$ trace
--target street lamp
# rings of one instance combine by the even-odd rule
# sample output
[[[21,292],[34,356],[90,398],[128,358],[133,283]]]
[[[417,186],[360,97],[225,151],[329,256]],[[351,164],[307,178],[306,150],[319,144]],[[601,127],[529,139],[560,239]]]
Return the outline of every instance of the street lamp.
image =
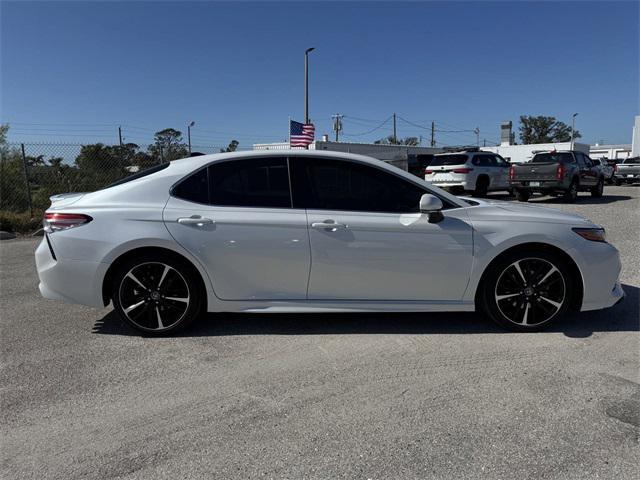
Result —
[[[308,98],[308,54],[316,48],[312,47],[305,50],[305,124],[309,124],[309,119]]]
[[[189,154],[191,154],[191,126],[192,128],[195,124],[195,121],[191,121],[188,126],[188,146]]]
[[[571,138],[570,142],[571,148],[572,151],[574,148],[574,139],[575,123],[575,119],[578,114],[579,113],[575,113],[572,115],[572,119]]]

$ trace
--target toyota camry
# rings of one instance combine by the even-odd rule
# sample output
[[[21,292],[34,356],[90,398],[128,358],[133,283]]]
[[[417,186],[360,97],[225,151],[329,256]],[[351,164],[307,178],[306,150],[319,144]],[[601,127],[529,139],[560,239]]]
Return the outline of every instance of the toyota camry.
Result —
[[[173,161],[135,174],[97,192],[56,195],[44,216],[45,235],[35,254],[42,296],[101,308],[112,304],[117,313],[134,328],[151,335],[174,333],[192,323],[203,312],[444,312],[479,311],[507,329],[535,332],[571,311],[586,311],[610,307],[625,296],[618,279],[620,270],[619,251],[606,241],[604,229],[579,216],[554,209],[485,200],[458,198],[402,170],[370,157],[310,150],[285,150],[207,155]]]

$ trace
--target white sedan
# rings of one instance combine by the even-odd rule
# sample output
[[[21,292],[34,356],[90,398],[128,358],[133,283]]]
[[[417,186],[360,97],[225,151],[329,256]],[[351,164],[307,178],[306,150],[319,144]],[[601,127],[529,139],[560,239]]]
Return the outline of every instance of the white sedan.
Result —
[[[553,209],[457,198],[399,169],[369,157],[305,150],[213,154],[175,161],[139,173],[102,190],[84,194],[65,194],[53,197],[44,219],[46,234],[35,255],[42,296],[102,308],[112,303],[119,315],[133,327],[148,334],[168,334],[187,326],[203,312],[404,312],[481,311],[506,328],[521,331],[539,330],[569,310],[584,311],[610,307],[625,296],[618,279],[620,269],[619,252],[605,240],[605,231],[582,217]]]

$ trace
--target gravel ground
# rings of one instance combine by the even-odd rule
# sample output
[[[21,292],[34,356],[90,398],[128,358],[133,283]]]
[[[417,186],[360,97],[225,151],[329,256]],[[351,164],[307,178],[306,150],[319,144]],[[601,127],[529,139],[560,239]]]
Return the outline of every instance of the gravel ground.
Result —
[[[157,339],[138,337],[110,312],[44,300],[39,296],[33,258],[35,240],[10,240],[0,244],[2,390],[0,476],[7,479],[206,478],[347,478],[351,479],[428,478],[575,478],[639,479],[640,354],[639,315],[640,261],[638,242],[640,187],[606,187],[604,199],[594,200],[582,193],[579,203],[570,206],[546,197],[533,202],[583,214],[606,227],[610,241],[620,249],[624,265],[622,279],[628,298],[610,310],[571,316],[547,332],[531,334],[504,333],[476,314],[209,315],[182,337]]]

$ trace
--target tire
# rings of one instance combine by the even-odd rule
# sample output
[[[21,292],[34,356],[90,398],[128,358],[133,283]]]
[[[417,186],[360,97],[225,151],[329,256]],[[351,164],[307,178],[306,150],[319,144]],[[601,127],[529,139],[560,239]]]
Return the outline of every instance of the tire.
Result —
[[[570,203],[574,203],[577,199],[578,197],[579,183],[576,179],[573,179],[570,184],[568,190],[564,192],[563,198],[566,202]]]
[[[565,313],[571,304],[574,290],[574,281],[567,265],[560,257],[548,252],[531,250],[507,254],[491,264],[481,286],[481,308],[492,320],[502,327],[513,331],[528,332],[543,330]]]
[[[521,190],[515,190],[516,199],[521,202],[526,202],[529,200],[530,196],[530,192],[525,191]]]
[[[120,317],[133,328],[147,335],[160,336],[175,333],[187,327],[199,315],[204,298],[198,272],[186,261],[171,255],[143,254],[120,265],[115,273],[112,291],[114,308]]]
[[[593,187],[592,186],[591,193],[592,197],[596,198],[600,198],[603,196],[604,186],[604,179],[601,177],[598,181],[597,185]]]
[[[484,176],[480,176],[477,180],[475,189],[473,193],[473,197],[487,197],[490,182],[488,178]]]
[[[620,186],[622,185],[622,181],[616,178],[615,177],[614,182],[616,186]]]

